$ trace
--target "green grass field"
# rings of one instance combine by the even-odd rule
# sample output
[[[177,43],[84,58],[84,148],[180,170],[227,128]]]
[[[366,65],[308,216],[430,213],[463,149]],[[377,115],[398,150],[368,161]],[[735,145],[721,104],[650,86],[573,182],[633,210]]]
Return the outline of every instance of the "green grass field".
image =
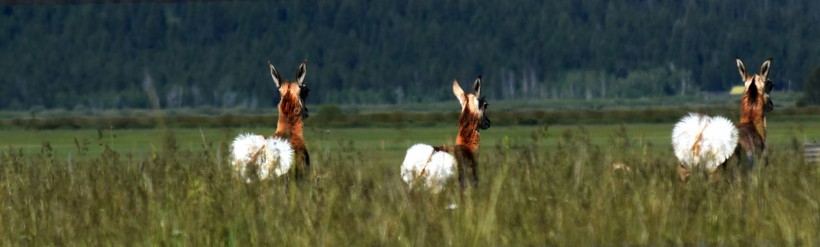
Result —
[[[228,144],[237,134],[246,132],[269,135],[276,129],[272,128],[185,128],[163,129],[88,129],[68,130],[64,129],[46,130],[0,129],[0,147],[13,149],[26,154],[40,154],[46,142],[56,158],[65,158],[69,155],[88,154],[95,155],[101,153],[107,148],[117,152],[137,155],[158,152],[171,136],[178,148],[193,151],[200,151]],[[412,144],[421,142],[436,145],[452,144],[455,138],[456,126],[431,127],[361,128],[326,128],[306,126],[305,137],[312,152],[320,152],[324,154],[346,148],[356,151],[376,155],[377,161],[388,163],[403,159],[404,151]],[[673,123],[663,124],[630,124],[612,125],[606,124],[523,126],[498,126],[482,132],[482,146],[494,146],[504,139],[522,145],[535,144],[545,148],[553,148],[558,144],[557,140],[563,133],[569,130],[583,129],[588,132],[592,143],[598,145],[606,144],[615,132],[625,132],[635,141],[643,141],[659,145],[664,149],[671,149],[670,140]],[[820,137],[820,123],[813,120],[779,122],[772,120],[769,129],[769,145],[778,146],[790,144],[795,138],[799,141],[817,141]]]
[[[230,140],[239,132],[272,133],[274,128],[234,129],[200,129],[2,130],[0,165],[0,245],[135,245],[228,246],[358,246],[617,245],[820,245],[820,166],[804,163],[799,143],[820,139],[820,122],[780,122],[769,120],[770,166],[758,169],[743,179],[710,181],[696,175],[687,184],[679,183],[669,141],[672,124],[562,125],[539,127],[494,127],[482,132],[478,187],[461,194],[454,182],[443,194],[433,196],[417,191],[408,191],[398,175],[405,149],[414,143],[447,144],[454,140],[456,127],[412,128],[352,128],[330,129],[309,126],[305,133],[314,163],[312,179],[294,184],[282,179],[246,183],[234,175],[226,160]],[[617,161],[628,165],[632,171],[611,171],[611,165]]]

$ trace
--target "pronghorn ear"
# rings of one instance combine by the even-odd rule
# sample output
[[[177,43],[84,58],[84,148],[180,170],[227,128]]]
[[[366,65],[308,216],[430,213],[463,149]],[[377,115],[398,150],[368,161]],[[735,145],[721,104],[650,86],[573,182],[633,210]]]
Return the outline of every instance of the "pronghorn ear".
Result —
[[[746,82],[747,73],[746,69],[743,63],[740,58],[736,58],[736,62],[742,81]]]
[[[481,85],[481,75],[478,75],[476,79],[475,80],[473,88],[473,92],[476,98],[478,98],[480,97]]]
[[[460,86],[457,80],[454,80],[453,83],[453,91],[454,95],[458,98],[459,101],[463,108],[463,105],[465,101],[465,95],[463,90]]]
[[[278,89],[280,86],[280,82],[281,78],[279,74],[275,68],[268,59],[268,63],[270,70],[270,72],[272,79]]]
[[[769,71],[773,58],[768,58],[762,65],[760,69],[760,75],[764,78],[768,78],[768,75]]]
[[[298,68],[296,74],[296,78],[298,85],[304,85],[304,79],[306,75],[306,66],[307,62],[305,59],[300,66]]]

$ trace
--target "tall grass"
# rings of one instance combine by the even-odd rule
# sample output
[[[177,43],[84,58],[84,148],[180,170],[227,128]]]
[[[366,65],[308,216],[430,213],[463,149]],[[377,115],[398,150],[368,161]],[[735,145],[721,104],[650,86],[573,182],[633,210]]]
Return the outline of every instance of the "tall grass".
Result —
[[[203,140],[198,151],[178,146],[173,133],[165,133],[164,144],[144,154],[119,153],[106,147],[102,154],[79,154],[70,158],[58,158],[46,142],[38,154],[25,154],[14,148],[5,149],[0,156],[0,246],[90,245],[277,246],[432,246],[543,245],[817,245],[820,228],[820,171],[816,164],[802,163],[800,145],[772,146],[770,164],[742,178],[711,181],[697,174],[685,184],[677,180],[675,160],[667,143],[653,143],[631,135],[623,128],[610,134],[605,144],[592,143],[590,134],[582,127],[555,133],[544,127],[530,134],[532,143],[555,142],[558,146],[525,144],[508,138],[481,146],[478,187],[462,193],[455,183],[437,197],[418,191],[408,191],[398,176],[399,156],[393,164],[371,159],[372,154],[356,149],[352,142],[334,149],[312,151],[314,177],[308,180],[278,179],[247,182],[236,177],[227,163],[227,140]],[[612,163],[625,163],[631,170],[612,170]]]

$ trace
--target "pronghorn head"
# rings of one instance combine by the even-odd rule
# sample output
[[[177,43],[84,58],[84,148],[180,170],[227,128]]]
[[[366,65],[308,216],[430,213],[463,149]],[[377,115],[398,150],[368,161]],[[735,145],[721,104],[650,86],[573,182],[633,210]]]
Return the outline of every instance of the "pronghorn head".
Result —
[[[485,111],[488,106],[487,101],[482,97],[480,97],[481,87],[481,76],[477,76],[474,83],[473,92],[469,93],[465,93],[456,80],[453,81],[453,92],[459,101],[462,107],[462,110],[459,119],[459,126],[462,128],[478,129],[488,129],[490,126],[490,121],[485,114]]]
[[[769,72],[772,61],[772,58],[768,58],[762,65],[758,74],[749,74],[741,60],[737,57],[736,62],[741,78],[744,82],[745,86],[745,91],[741,101],[742,109],[744,115],[758,115],[762,117],[767,113],[773,110],[774,105],[770,97],[770,93],[773,87],[773,82],[769,78]]]
[[[308,117],[308,110],[305,105],[305,101],[309,90],[304,81],[306,73],[306,60],[304,60],[298,68],[296,72],[296,81],[288,81],[282,80],[278,72],[272,64],[268,61],[271,76],[281,95],[281,99],[278,107],[280,115],[287,117],[290,122],[295,122]]]

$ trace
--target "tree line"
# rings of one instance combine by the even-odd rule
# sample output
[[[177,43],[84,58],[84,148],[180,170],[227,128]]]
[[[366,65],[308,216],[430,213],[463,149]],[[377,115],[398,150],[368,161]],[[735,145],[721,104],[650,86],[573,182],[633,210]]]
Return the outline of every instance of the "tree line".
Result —
[[[769,57],[775,57],[771,75],[777,90],[800,90],[805,77],[820,63],[820,30],[815,25],[820,22],[820,2],[812,1],[666,1],[644,0],[617,1],[585,0],[479,2],[462,0],[370,1],[264,1],[47,5],[0,5],[0,84],[0,109],[25,110],[35,107],[50,108],[117,108],[233,107],[257,108],[274,106],[279,99],[265,65],[269,59],[285,77],[291,79],[300,61],[308,59],[307,82],[312,91],[307,101],[312,104],[337,103],[341,104],[406,103],[451,100],[450,83],[456,78],[466,85],[478,74],[484,75],[484,94],[493,99],[635,98],[722,92],[740,83],[733,59],[738,56],[753,68]]]

